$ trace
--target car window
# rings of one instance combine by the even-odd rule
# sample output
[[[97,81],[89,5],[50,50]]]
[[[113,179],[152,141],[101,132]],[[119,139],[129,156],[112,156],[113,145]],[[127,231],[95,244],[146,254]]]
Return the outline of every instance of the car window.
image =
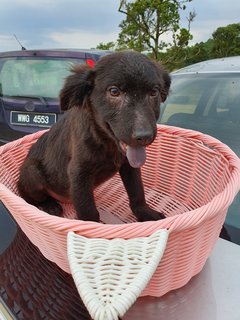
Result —
[[[240,74],[229,74],[224,75],[219,73],[214,75],[207,74],[191,75],[172,75],[172,81],[171,92],[165,104],[163,104],[159,121],[160,123],[182,127],[200,131],[212,135],[227,144],[240,156],[240,141],[239,137],[240,131]]]
[[[161,120],[163,123],[168,121],[170,117],[176,113],[180,112],[190,114],[194,114],[195,111],[200,99],[203,94],[205,86],[205,83],[202,81],[189,82],[189,79],[179,79],[174,77],[171,87],[171,91],[167,103],[164,108],[164,112],[162,114]]]
[[[69,73],[71,66],[76,63],[86,63],[83,59],[50,58],[49,58],[5,58],[1,60],[0,79],[0,96],[39,96],[49,98],[57,98],[60,90],[62,88],[64,80]]]

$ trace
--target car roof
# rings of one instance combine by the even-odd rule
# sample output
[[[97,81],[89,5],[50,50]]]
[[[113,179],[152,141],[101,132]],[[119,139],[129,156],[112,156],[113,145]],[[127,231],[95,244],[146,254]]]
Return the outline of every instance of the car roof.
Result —
[[[174,75],[175,74],[180,74],[201,73],[231,73],[240,72],[240,56],[236,56],[232,57],[228,57],[215,59],[208,60],[194,64],[191,65],[180,69],[171,73]]]
[[[106,50],[88,49],[37,49],[35,50],[20,50],[14,51],[0,52],[0,56],[1,58],[14,57],[29,57],[33,56],[46,57],[59,57],[78,58],[84,58],[87,56],[95,55],[100,56],[105,55],[110,53],[111,51]]]

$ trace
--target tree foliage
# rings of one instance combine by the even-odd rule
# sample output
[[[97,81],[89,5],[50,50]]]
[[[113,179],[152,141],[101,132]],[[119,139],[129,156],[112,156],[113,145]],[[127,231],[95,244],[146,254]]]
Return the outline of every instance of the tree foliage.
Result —
[[[141,52],[147,51],[149,56],[155,59],[161,60],[166,67],[170,71],[195,63],[206,60],[215,58],[240,55],[240,23],[230,24],[224,27],[220,27],[215,30],[210,38],[205,42],[196,43],[195,45],[189,46],[189,42],[192,38],[190,31],[190,27],[192,22],[196,16],[196,12],[190,12],[187,18],[188,22],[187,28],[180,28],[180,10],[186,10],[186,4],[193,0],[184,0],[180,1],[174,0],[134,0],[136,1],[120,0],[119,11],[125,14],[126,18],[120,24],[121,29],[117,42],[100,43],[97,47],[99,49],[110,50],[133,49]],[[165,42],[163,36],[170,32],[172,33],[172,43],[170,44]]]
[[[224,27],[220,27],[212,34],[214,43],[213,46],[212,50],[212,54],[216,57],[224,57],[234,55],[240,55],[240,23],[236,23],[238,24],[229,24],[228,26]]]
[[[96,47],[96,49],[103,50],[114,50],[115,46],[115,43],[114,42],[110,42],[104,43],[103,42],[99,43]]]
[[[231,24],[224,27],[220,27],[215,30],[210,38],[205,42],[197,43],[192,46],[188,46],[185,48],[180,48],[174,45],[164,52],[161,53],[160,57],[163,62],[169,70],[169,71],[195,63],[210,59],[232,56],[240,55],[240,22],[235,24]]]
[[[193,0],[139,0],[131,1],[123,0],[120,1],[119,12],[123,13],[126,17],[120,24],[121,31],[118,40],[118,46],[121,48],[127,48],[134,49],[138,51],[150,51],[152,56],[157,60],[159,57],[159,53],[170,46],[170,43],[167,43],[163,36],[171,32],[175,45],[182,47],[186,46],[191,38],[190,29],[190,25],[196,14],[192,11],[188,17],[188,30],[180,27],[180,15],[181,11],[186,10],[186,4]]]
[[[188,58],[188,47],[189,39],[193,39],[190,33],[187,29],[183,28],[181,29],[180,29],[179,33],[174,35],[173,41],[173,45],[165,51],[160,53],[159,57],[167,68],[170,70],[173,70],[184,66],[186,61]]]

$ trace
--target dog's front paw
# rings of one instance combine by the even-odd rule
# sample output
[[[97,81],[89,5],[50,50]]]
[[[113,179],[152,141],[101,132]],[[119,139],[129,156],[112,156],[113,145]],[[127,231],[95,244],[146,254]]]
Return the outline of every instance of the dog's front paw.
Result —
[[[152,209],[146,205],[147,206],[142,206],[134,209],[134,213],[138,219],[139,222],[150,221],[154,221],[162,219],[166,218],[165,217],[163,214],[163,213],[157,211],[153,209]]]

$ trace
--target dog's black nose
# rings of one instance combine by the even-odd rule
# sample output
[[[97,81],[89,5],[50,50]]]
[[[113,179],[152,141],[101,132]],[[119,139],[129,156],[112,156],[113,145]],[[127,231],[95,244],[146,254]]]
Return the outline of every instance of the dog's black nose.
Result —
[[[153,133],[149,131],[145,131],[141,130],[140,132],[140,130],[133,133],[132,137],[138,145],[145,146],[151,144],[153,140]]]

